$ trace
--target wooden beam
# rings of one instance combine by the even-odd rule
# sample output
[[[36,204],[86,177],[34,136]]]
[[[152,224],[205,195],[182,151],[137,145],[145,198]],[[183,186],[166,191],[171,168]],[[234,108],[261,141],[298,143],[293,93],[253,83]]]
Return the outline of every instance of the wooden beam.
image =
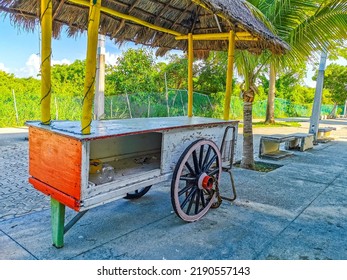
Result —
[[[214,15],[216,15],[221,18],[225,20],[230,23],[230,19],[226,18],[223,14],[219,13],[215,13],[213,10],[200,0],[193,0],[191,1],[195,3],[195,4],[200,6],[206,10]]]
[[[88,25],[87,51],[86,62],[86,73],[84,87],[84,96],[83,100],[82,111],[81,130],[82,134],[90,134],[91,130],[92,114],[92,108],[94,99],[95,85],[96,72],[97,56],[98,34],[99,29],[100,17],[101,0],[90,0],[89,20]]]
[[[169,7],[169,6],[171,2],[172,1],[169,1],[165,4],[164,4],[163,8],[161,10],[154,20],[153,22],[156,22],[166,11],[167,7]],[[161,4],[163,4],[162,2]]]
[[[209,12],[214,16],[216,16],[224,20],[229,23],[230,26],[234,26],[234,24],[231,19],[232,18],[227,17],[223,14],[219,12],[215,12],[212,7],[209,7],[204,1],[198,0],[192,0],[193,3],[200,6],[205,9],[205,10]],[[245,30],[245,28],[241,26],[238,26],[242,29]],[[249,32],[244,32],[247,33]]]
[[[182,34],[178,32],[152,24],[140,19],[133,16],[124,14],[106,7],[102,7],[99,9],[103,12],[116,17],[131,21],[133,22],[152,29],[158,31],[170,34],[176,36],[181,36]],[[69,0],[69,2],[84,6],[89,6],[88,2],[84,0]]]
[[[209,33],[205,34],[194,34],[193,36],[193,40],[229,40],[229,33]],[[257,38],[253,37],[250,33],[246,32],[238,32],[236,33],[235,34],[235,38],[237,41],[241,41],[245,40],[249,41],[250,40],[258,40]],[[179,40],[186,40],[188,39],[188,35],[181,35],[183,36],[178,36],[174,39]]]
[[[251,41],[256,42],[260,39],[257,38],[251,37],[239,37],[234,39],[236,40],[234,41]]]
[[[41,11],[40,15],[41,31],[42,36],[41,41],[41,98],[40,102],[41,112],[41,124],[49,125],[51,121],[50,102],[51,104],[51,61],[52,27],[52,0],[41,0]]]
[[[188,11],[193,4],[192,2],[191,4],[186,7],[181,13],[179,17],[178,16],[172,24],[170,28],[171,29],[181,20],[186,12],[187,11]],[[158,37],[154,43],[155,46],[159,40],[163,38],[162,37],[165,35],[163,33],[162,36],[158,36]]]
[[[234,64],[235,44],[235,32],[231,31],[230,30],[229,36],[228,57],[227,74],[226,89],[226,93],[224,107],[224,120],[229,120],[230,110],[230,106],[232,89],[233,69]]]
[[[197,22],[198,20],[199,15],[199,11],[201,7],[198,6],[193,20],[193,24],[192,25],[189,33],[193,33]]]
[[[52,15],[52,20],[54,21],[58,13],[59,13],[62,8],[65,1],[66,0],[61,0],[57,8],[54,12],[53,17]]]
[[[131,6],[130,7],[128,11],[129,14],[132,10],[133,10],[140,0],[135,0]]]
[[[194,59],[193,55],[193,37],[191,33],[189,33],[188,38],[188,117],[192,117],[193,115],[193,63]]]

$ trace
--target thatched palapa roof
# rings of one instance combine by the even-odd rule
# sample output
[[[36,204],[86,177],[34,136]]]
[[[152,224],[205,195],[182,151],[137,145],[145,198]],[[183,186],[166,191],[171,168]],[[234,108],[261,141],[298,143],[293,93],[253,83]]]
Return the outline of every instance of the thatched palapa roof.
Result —
[[[273,53],[282,54],[289,46],[273,34],[263,23],[256,19],[246,5],[244,0],[102,0],[102,7],[122,13],[154,25],[159,26],[183,35],[190,33],[196,34],[217,33],[225,33],[231,30],[238,32],[248,32],[258,40],[249,40],[251,37],[237,37],[236,49],[246,49],[257,54],[264,49],[270,49]],[[122,19],[102,10],[100,24],[100,33],[109,37],[119,44],[127,41],[131,41],[136,43],[158,48],[157,55],[164,55],[169,49],[187,50],[187,40],[176,40],[176,35],[155,30],[128,19]],[[67,31],[70,36],[74,36],[87,29],[89,0],[53,0],[53,37],[58,38],[64,25],[67,27]],[[40,0],[0,0],[0,12],[9,13],[13,23],[27,30],[33,30],[38,23],[40,10]],[[206,56],[210,50],[226,50],[228,45],[227,40],[194,41],[195,55],[202,57]]]

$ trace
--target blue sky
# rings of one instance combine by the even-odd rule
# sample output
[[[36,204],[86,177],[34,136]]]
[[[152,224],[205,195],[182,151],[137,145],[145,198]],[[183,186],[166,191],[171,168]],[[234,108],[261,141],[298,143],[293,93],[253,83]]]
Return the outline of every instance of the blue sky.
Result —
[[[0,33],[1,37],[0,50],[0,68],[2,67],[7,72],[14,73],[16,76],[23,77],[33,74],[36,66],[37,58],[39,58],[40,48],[40,44],[38,30],[29,33],[23,30],[21,30],[12,26],[8,18],[0,18]],[[84,57],[85,49],[85,38],[81,37],[82,38],[74,39],[63,38],[59,41],[54,39],[52,50],[54,48],[53,59],[57,61],[73,61],[76,59],[81,59]]]
[[[2,13],[0,17],[0,70],[15,74],[18,77],[23,77],[36,76],[39,70],[40,60],[40,41],[38,28],[33,32],[27,32],[14,27],[10,22],[9,17],[4,17]],[[77,59],[85,59],[86,51],[86,37],[85,33],[77,38],[68,38],[65,32],[62,32],[61,38],[52,42],[52,64],[71,63]],[[106,39],[106,62],[110,64],[114,64],[118,56],[125,50],[130,47],[135,47],[134,44],[129,43],[124,45],[120,48],[108,39]],[[304,83],[312,87],[315,87],[315,83],[311,78],[313,74],[312,67],[308,66],[308,73]],[[347,60],[341,60],[336,63],[347,65]]]
[[[36,76],[40,63],[40,41],[38,28],[33,32],[27,32],[12,25],[8,17],[4,17],[0,14],[0,69],[10,73],[14,73],[18,77]],[[68,38],[65,32],[62,32],[61,39],[52,41],[52,64],[71,63],[77,59],[85,59],[86,53],[86,34],[81,35],[76,38]],[[134,45],[129,43],[124,45],[120,48],[108,39],[106,41],[106,58],[108,63],[114,64],[118,56],[128,47],[134,47]]]

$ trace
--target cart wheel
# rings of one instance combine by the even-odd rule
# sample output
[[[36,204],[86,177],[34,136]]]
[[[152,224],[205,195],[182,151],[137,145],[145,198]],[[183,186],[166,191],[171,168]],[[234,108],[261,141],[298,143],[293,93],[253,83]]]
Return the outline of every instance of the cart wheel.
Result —
[[[194,142],[185,150],[178,161],[174,171],[171,186],[171,200],[173,208],[178,216],[185,221],[192,222],[201,218],[209,209],[214,202],[216,202],[216,187],[219,182],[222,170],[221,159],[221,155],[219,150],[215,143],[209,140],[200,139]]]
[[[137,199],[143,196],[144,195],[150,190],[151,186],[148,186],[143,188],[133,191],[135,192],[129,193],[128,192],[124,198],[125,199]]]

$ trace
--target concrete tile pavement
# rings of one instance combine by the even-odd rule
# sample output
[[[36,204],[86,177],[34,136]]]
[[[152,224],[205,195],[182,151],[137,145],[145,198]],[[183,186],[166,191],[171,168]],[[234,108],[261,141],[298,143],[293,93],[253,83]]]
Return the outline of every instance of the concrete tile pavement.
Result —
[[[219,209],[211,209],[205,217],[194,223],[184,223],[173,213],[170,200],[170,182],[157,186],[141,199],[134,201],[120,200],[91,210],[65,235],[65,247],[59,250],[51,246],[51,237],[49,199],[36,191],[27,182],[27,142],[8,140],[5,145],[0,145],[0,259],[24,260],[35,259],[214,259],[292,259],[296,260],[313,259],[347,260],[347,179],[346,175],[347,163],[347,133],[345,120],[338,120],[333,124],[339,128],[335,133],[336,141],[320,145],[304,153],[298,152],[293,156],[277,162],[284,166],[268,173],[263,173],[235,168],[234,173],[239,198],[233,203],[224,202]],[[260,134],[279,133],[308,132],[304,122],[302,128],[257,128],[254,131],[255,154],[257,157]],[[221,186],[223,192],[228,191],[228,177],[224,173]],[[75,214],[72,210],[67,210],[67,221]],[[241,151],[242,134],[240,134],[238,151]]]

